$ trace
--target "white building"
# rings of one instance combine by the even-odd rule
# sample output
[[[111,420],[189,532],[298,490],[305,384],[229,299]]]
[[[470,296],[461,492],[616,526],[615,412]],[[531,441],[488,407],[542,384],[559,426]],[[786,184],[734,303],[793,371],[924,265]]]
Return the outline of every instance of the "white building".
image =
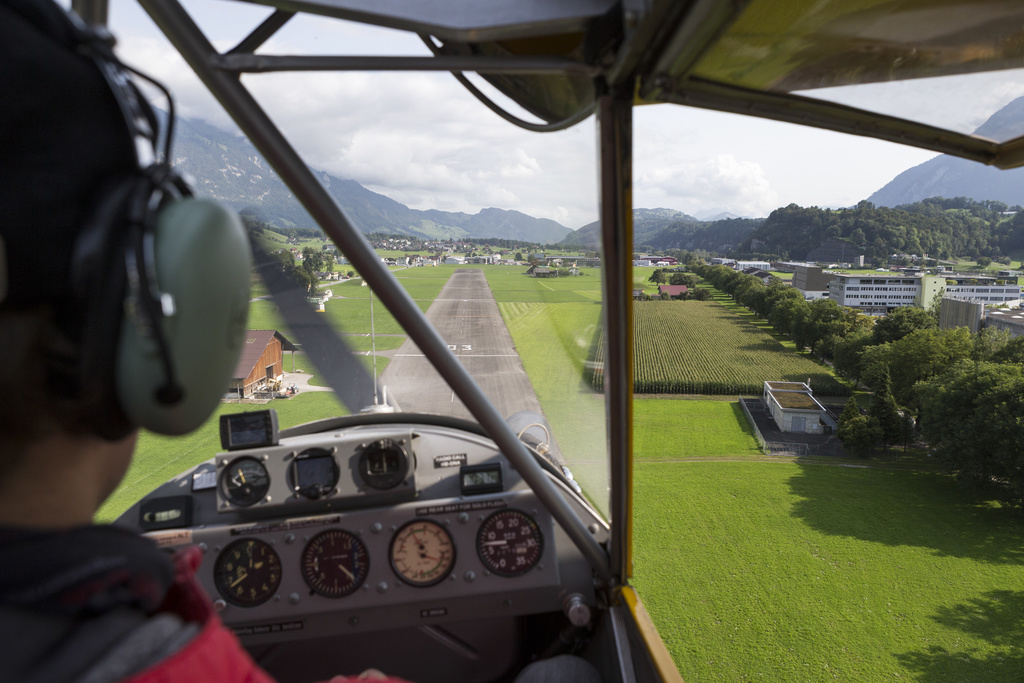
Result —
[[[868,315],[884,315],[891,310],[902,306],[923,305],[921,297],[922,293],[921,278],[898,276],[886,274],[877,276],[860,275],[834,274],[828,284],[828,297],[840,305],[856,309]]]
[[[766,408],[781,432],[819,434],[835,432],[838,425],[825,408],[813,396],[809,386],[803,382],[764,381],[762,397]]]
[[[984,327],[992,327],[1009,332],[1011,336],[1016,337],[1024,336],[1024,312],[1019,309],[998,309],[985,311]]]
[[[971,275],[915,276],[903,276],[892,274],[862,275],[834,274],[828,285],[830,298],[842,306],[854,308],[868,315],[884,315],[897,307],[914,305],[928,307],[936,296],[951,297],[990,304],[1016,301],[1021,298],[1021,286],[997,278]]]

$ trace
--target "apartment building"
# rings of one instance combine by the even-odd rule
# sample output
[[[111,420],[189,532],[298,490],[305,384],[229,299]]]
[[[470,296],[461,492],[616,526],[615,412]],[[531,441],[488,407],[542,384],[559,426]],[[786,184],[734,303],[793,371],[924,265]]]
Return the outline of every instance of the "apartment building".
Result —
[[[884,315],[897,307],[914,305],[928,307],[936,296],[978,301],[984,304],[999,303],[1020,300],[1022,287],[997,278],[973,275],[911,276],[900,276],[891,274],[861,275],[835,274],[828,285],[829,297],[841,305],[855,308],[868,315]]]

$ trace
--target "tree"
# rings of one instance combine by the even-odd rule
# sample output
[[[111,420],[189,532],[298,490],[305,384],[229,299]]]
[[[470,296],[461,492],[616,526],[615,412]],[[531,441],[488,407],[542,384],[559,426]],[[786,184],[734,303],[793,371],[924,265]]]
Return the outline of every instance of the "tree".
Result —
[[[976,262],[979,267],[983,269],[988,267],[992,262],[992,258],[982,256],[977,258]]]
[[[856,382],[860,381],[862,372],[861,367],[861,358],[871,339],[871,332],[863,328],[858,328],[836,341],[833,347],[833,364],[836,370],[849,380]]]
[[[666,281],[664,270],[659,268],[654,270],[649,279],[649,282],[656,284],[664,284]]]
[[[944,372],[958,361],[970,359],[973,348],[973,341],[968,330],[962,327],[949,330],[926,329],[913,332],[898,341],[866,348],[861,358],[862,379],[870,387],[877,389],[883,368],[887,368],[891,377],[893,396],[898,403],[905,406],[916,405],[917,398],[913,386],[919,381],[929,379]]]
[[[974,339],[974,348],[972,356],[974,360],[983,361],[987,361],[994,360],[1006,346],[1012,337],[1008,331],[992,327],[986,327],[981,329]]]
[[[913,306],[898,308],[876,322],[874,326],[873,344],[882,344],[888,342],[893,342],[901,339],[915,330],[937,328],[937,322],[926,310]]]
[[[837,436],[843,443],[845,449],[859,457],[869,457],[875,445],[882,437],[882,430],[876,418],[862,416],[854,397],[851,397],[841,416]]]
[[[684,285],[690,288],[696,287],[698,283],[697,277],[691,274],[683,273],[672,273],[669,278],[669,284],[676,285]]]
[[[516,252],[514,259],[517,261],[522,261],[523,257],[521,252]]]
[[[891,393],[891,386],[888,368],[886,367],[881,374],[868,414],[877,419],[882,431],[882,438],[885,449],[890,444],[898,444],[902,436],[902,418]]]
[[[697,301],[707,301],[712,299],[713,295],[708,288],[699,287],[689,291],[688,296],[689,299]]]
[[[992,361],[1002,363],[1011,363],[1024,364],[1024,337],[1015,337],[1008,340],[1003,347],[994,353],[991,359]]]
[[[951,367],[941,375],[917,386],[921,408],[920,427],[938,459],[946,464],[962,484],[972,488],[993,491],[1000,499],[1017,506],[1024,505],[1024,449],[1021,435],[1024,431],[1024,366],[979,362],[962,362]]]

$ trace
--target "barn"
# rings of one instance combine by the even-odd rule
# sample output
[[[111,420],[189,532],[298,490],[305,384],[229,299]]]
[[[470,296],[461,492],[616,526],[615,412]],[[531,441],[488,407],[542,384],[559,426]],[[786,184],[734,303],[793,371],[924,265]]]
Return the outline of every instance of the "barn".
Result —
[[[255,393],[271,390],[271,383],[283,377],[283,350],[295,351],[296,347],[276,330],[247,330],[240,357],[228,393],[243,398],[251,397]]]

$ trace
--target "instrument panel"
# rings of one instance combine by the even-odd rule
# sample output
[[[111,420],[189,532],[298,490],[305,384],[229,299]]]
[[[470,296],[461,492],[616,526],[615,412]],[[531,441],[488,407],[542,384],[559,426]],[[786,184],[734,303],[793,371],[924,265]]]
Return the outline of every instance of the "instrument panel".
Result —
[[[277,444],[223,452],[156,490],[122,517],[166,547],[197,543],[206,555],[198,574],[224,621],[248,645],[328,635],[561,611],[570,598],[594,604],[593,575],[586,561],[493,443],[480,435],[434,425],[396,424],[360,426],[281,439]],[[607,534],[605,523],[578,496],[575,505],[592,533]],[[567,496],[576,496],[567,485],[563,487]],[[182,520],[178,526],[160,520]]]

